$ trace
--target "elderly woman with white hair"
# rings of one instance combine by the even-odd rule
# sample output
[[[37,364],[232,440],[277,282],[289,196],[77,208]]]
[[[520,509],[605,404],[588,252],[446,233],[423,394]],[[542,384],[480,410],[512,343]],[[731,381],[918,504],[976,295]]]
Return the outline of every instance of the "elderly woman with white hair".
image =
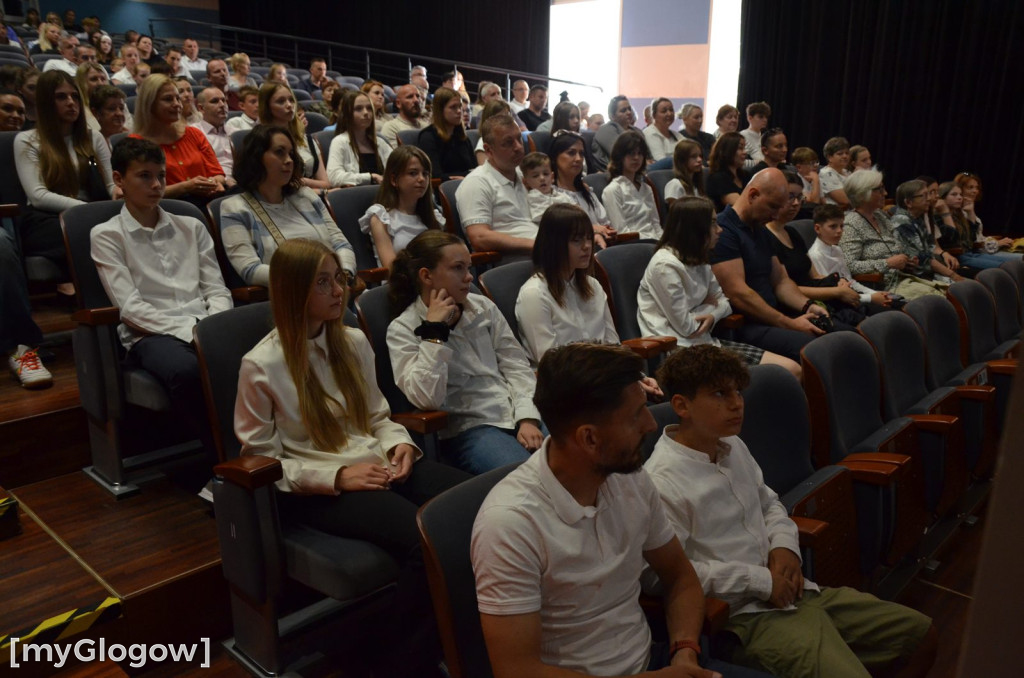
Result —
[[[872,169],[857,171],[844,179],[842,188],[853,208],[846,213],[840,245],[852,275],[882,273],[885,290],[909,300],[930,294],[945,294],[937,283],[913,276],[908,272],[919,264],[916,253],[906,251],[904,243],[898,238],[889,218],[883,210],[886,196],[882,173]]]

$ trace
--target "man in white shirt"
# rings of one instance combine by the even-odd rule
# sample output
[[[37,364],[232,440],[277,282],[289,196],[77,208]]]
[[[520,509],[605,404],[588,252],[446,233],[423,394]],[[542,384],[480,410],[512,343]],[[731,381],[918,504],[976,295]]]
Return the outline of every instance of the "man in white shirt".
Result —
[[[393,119],[388,121],[378,130],[378,134],[385,139],[392,148],[398,148],[397,136],[400,130],[418,129],[422,127],[420,117],[422,110],[422,102],[419,91],[415,85],[409,84],[397,87],[395,103],[398,113]]]
[[[135,76],[140,60],[140,56],[137,47],[131,44],[126,44],[121,47],[120,54],[125,63],[124,67],[112,75],[111,80],[111,84],[135,84]]]
[[[550,435],[538,451],[494,487],[481,506],[474,523],[471,550],[482,630],[496,678],[531,676],[645,675],[671,665],[663,675],[709,678],[720,675],[699,666],[699,638],[705,603],[695,574],[672,531],[650,479],[640,471],[644,436],[656,428],[641,385],[643,360],[620,346],[574,343],[547,351],[539,366],[535,402],[543,418],[552,422]],[[639,604],[639,577],[646,561],[666,587],[665,604],[670,646],[651,645],[651,633]]]
[[[199,47],[197,41],[191,38],[184,39],[182,47],[183,54],[181,58],[181,65],[187,71],[200,70],[205,71],[208,65],[206,60],[198,57]]]
[[[746,110],[748,122],[748,128],[740,132],[746,143],[747,159],[744,164],[745,169],[750,170],[764,159],[762,148],[761,134],[767,126],[768,119],[771,115],[771,107],[764,101],[749,104]]]
[[[58,45],[58,50],[62,57],[61,59],[51,59],[45,62],[42,72],[48,72],[54,70],[60,70],[65,72],[74,77],[80,62],[76,51],[80,42],[73,36],[65,35],[60,38]],[[93,51],[93,56],[95,59],[95,54]]]
[[[737,639],[727,651],[733,661],[778,675],[805,678],[816,676],[860,676],[864,677],[902,668],[900,675],[924,675],[935,660],[936,633],[930,619],[918,612],[847,587],[822,589],[802,576],[798,530],[774,491],[765,485],[760,468],[739,436],[743,421],[744,404],[742,392],[750,378],[739,356],[725,349],[705,344],[672,354],[659,369],[658,378],[680,422],[666,428],[645,467],[659,493],[669,519],[706,592],[730,604],[730,621],[723,631]]]
[[[524,156],[521,131],[511,115],[503,114],[490,117],[482,126],[481,134],[487,159],[485,163],[475,168],[463,179],[456,192],[457,205],[464,230],[474,251],[501,251],[504,261],[529,260],[537,232],[537,225],[532,222],[527,189],[523,183],[519,166]]]
[[[512,90],[512,98],[509,103],[513,114],[517,114],[529,106],[528,97],[530,89],[529,84],[524,80],[518,80],[513,83]]]
[[[233,155],[230,137],[230,133],[225,129],[225,124],[228,119],[228,110],[226,96],[222,91],[214,87],[208,87],[200,92],[196,100],[197,108],[204,118],[193,125],[205,134],[225,174],[226,182],[229,187],[234,185],[233,172]]]

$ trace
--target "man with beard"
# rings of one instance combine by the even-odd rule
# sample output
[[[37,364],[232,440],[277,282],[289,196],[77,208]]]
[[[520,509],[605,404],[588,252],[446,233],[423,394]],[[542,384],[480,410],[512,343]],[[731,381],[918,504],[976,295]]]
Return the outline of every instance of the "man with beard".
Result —
[[[474,524],[471,549],[482,628],[495,677],[599,675],[645,675],[663,668],[657,675],[709,678],[719,675],[701,667],[697,656],[705,602],[696,575],[671,529],[650,478],[641,469],[643,436],[657,428],[641,385],[643,360],[620,346],[577,343],[549,350],[539,364],[534,402],[552,433],[539,450],[495,486],[483,503]],[[670,644],[651,645],[651,634],[638,600],[640,575],[646,561],[664,583],[664,601]]]
[[[407,84],[397,88],[395,104],[397,111],[397,115],[386,123],[378,130],[378,134],[386,140],[393,149],[398,147],[397,135],[399,131],[411,129],[418,129],[422,127],[420,117],[422,110],[422,103],[419,92],[415,85]]]

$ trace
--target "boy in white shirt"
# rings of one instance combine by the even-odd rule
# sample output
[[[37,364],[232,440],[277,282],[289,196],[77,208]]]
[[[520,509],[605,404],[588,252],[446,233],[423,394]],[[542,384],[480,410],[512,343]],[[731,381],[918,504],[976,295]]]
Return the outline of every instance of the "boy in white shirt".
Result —
[[[658,370],[658,379],[679,418],[679,425],[667,426],[645,467],[658,491],[672,525],[707,594],[722,599],[730,605],[730,618],[723,630],[722,659],[790,678],[821,676],[868,677],[881,671],[924,677],[935,660],[937,634],[928,617],[916,611],[847,587],[820,588],[802,576],[797,528],[773,490],[765,485],[761,470],[738,435],[743,424],[744,404],[742,392],[750,378],[738,355],[716,346],[703,345],[674,352]]]
[[[554,191],[554,176],[550,164],[550,159],[545,153],[533,152],[526,155],[520,165],[523,183],[528,191],[527,195],[529,203],[532,221],[539,225],[541,218],[548,207],[557,203],[575,204],[574,200],[566,194]]]
[[[239,89],[238,94],[239,105],[242,112],[242,115],[229,118],[225,125],[225,131],[230,135],[237,131],[250,130],[258,123],[258,103],[259,91],[256,87],[244,86]]]

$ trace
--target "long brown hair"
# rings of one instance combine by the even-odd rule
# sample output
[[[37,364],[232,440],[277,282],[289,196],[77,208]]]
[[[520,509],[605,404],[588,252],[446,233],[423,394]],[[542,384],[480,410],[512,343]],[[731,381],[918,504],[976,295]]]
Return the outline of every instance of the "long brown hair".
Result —
[[[593,243],[594,233],[590,219],[582,209],[574,204],[557,203],[550,206],[543,214],[539,225],[537,237],[532,252],[532,259],[535,273],[543,277],[553,298],[560,307],[565,307],[565,291],[567,284],[565,277],[565,269],[569,266],[568,251],[570,242],[576,237],[586,237]],[[589,270],[575,269],[571,272],[572,282],[583,300],[589,300],[594,294],[589,278]],[[591,269],[594,263],[591,257]]]
[[[393,183],[406,169],[410,161],[414,158],[419,161],[428,178],[431,174],[431,165],[430,160],[426,153],[416,146],[402,145],[393,151],[388,159],[377,195],[376,202],[389,211],[398,207],[400,199],[397,187]],[[429,229],[441,229],[436,219],[433,192],[429,186],[426,192],[416,203],[416,213],[422,223]]]
[[[338,256],[322,242],[303,239],[289,239],[282,243],[270,260],[270,294],[273,316],[287,367],[296,388],[302,421],[314,446],[325,451],[341,451],[348,442],[345,427],[338,422],[341,417],[347,418],[355,429],[370,434],[367,382],[360,370],[354,347],[346,335],[346,329],[342,318],[324,322],[328,355],[327,360],[336,385],[344,400],[344,404],[327,393],[309,362],[308,321],[308,302],[319,270],[326,258]]]
[[[354,156],[358,159],[360,155],[357,141],[351,129],[353,119],[355,102],[360,97],[365,97],[370,103],[372,112],[373,108],[372,101],[366,93],[359,91],[346,90],[341,98],[339,119],[336,129],[336,135],[347,132],[349,136],[349,140]],[[376,132],[376,118],[374,113],[371,117],[369,126],[366,131],[366,140],[372,149],[376,157],[377,171],[382,174],[383,170],[378,149],[378,142]]]
[[[77,198],[82,187],[88,184],[89,160],[95,157],[95,151],[87,124],[84,111],[87,104],[80,101],[79,115],[71,127],[72,146],[77,159],[77,168],[69,155],[62,130],[62,123],[57,114],[56,103],[56,91],[61,84],[68,84],[80,100],[81,96],[71,75],[59,70],[52,70],[39,76],[37,87],[37,132],[39,143],[39,174],[47,189],[64,196]]]
[[[293,106],[293,117],[284,128],[290,135],[295,147],[307,147],[305,133],[297,113],[298,105],[294,94],[290,86],[273,81],[263,83],[258,92],[258,122],[265,125],[276,125],[270,110],[270,102],[279,90],[285,90],[291,95]]]
[[[447,124],[444,117],[444,109],[452,99],[461,99],[460,93],[448,87],[440,87],[434,94],[432,109],[432,124],[442,141],[447,142],[453,137],[457,139],[466,137],[466,135],[462,120],[457,124],[450,135],[447,129]]]
[[[675,178],[679,180],[689,194],[695,192],[701,196],[706,196],[706,191],[704,187],[704,175],[703,168],[692,174],[685,168],[689,161],[697,154],[702,154],[702,148],[697,142],[687,139],[682,139],[676,145],[673,152],[673,173]]]

